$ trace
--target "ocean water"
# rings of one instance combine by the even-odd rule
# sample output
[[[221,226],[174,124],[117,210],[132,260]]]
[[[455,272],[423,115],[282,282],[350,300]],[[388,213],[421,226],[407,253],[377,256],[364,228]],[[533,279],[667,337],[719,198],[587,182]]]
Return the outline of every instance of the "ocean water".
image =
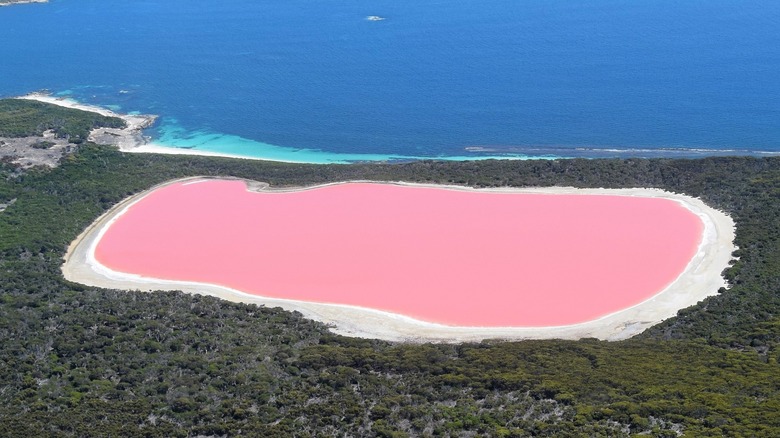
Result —
[[[769,0],[639,0],[419,0],[233,0],[226,2],[195,0],[53,0],[49,3],[0,8],[0,97],[42,90],[122,111],[159,114],[162,118],[147,134],[162,145],[291,161],[334,162],[420,158],[695,156],[717,154],[780,154],[780,2]],[[365,19],[371,14],[386,18],[378,22]]]

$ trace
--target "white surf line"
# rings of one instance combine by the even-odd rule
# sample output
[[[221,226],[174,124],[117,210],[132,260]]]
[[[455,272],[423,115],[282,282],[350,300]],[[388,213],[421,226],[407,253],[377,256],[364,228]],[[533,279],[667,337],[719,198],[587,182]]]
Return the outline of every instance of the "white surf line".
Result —
[[[96,260],[94,254],[96,246],[110,225],[134,204],[153,191],[166,185],[185,181],[189,184],[220,178],[198,177],[166,182],[122,202],[100,217],[71,244],[62,267],[66,279],[92,286],[146,291],[178,289],[185,292],[216,296],[230,301],[280,307],[289,311],[298,311],[306,317],[327,324],[333,332],[349,336],[407,342],[465,342],[492,339],[518,340],[527,339],[576,339],[591,337],[607,340],[626,339],[665,319],[675,316],[678,310],[691,306],[709,296],[716,295],[726,284],[720,273],[729,266],[734,248],[734,223],[726,214],[711,208],[699,199],[656,189],[581,189],[566,187],[540,188],[510,188],[480,189],[458,186],[395,182],[349,181],[292,189],[269,189],[266,184],[244,180],[253,191],[275,193],[313,189],[352,182],[395,184],[413,187],[464,190],[482,193],[511,194],[569,194],[654,197],[673,200],[699,217],[703,224],[703,231],[697,252],[680,276],[656,295],[638,304],[587,322],[563,326],[537,327],[468,327],[450,326],[423,321],[399,314],[351,305],[319,303],[259,296],[213,284],[157,279],[113,271]]]

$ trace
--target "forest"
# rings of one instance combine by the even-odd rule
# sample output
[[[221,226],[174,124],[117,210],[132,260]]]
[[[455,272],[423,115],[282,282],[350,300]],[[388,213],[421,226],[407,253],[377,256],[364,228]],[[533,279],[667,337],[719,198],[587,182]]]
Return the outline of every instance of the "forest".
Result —
[[[71,143],[78,144],[84,142],[88,137],[91,130],[98,127],[119,128],[125,128],[125,122],[117,117],[108,117],[95,113],[63,107],[36,101],[21,99],[0,99],[0,137],[16,137],[39,136],[46,131],[52,131],[56,137],[68,139]]]
[[[197,157],[121,153],[113,148],[83,142],[55,168],[23,170],[0,163],[0,203],[16,200],[0,213],[0,416],[0,436],[16,437],[365,436],[391,437],[658,436],[780,436],[780,370],[777,363],[780,324],[780,158],[718,157],[700,159],[554,160],[455,162],[426,161],[340,165],[311,165]],[[615,343],[595,340],[502,342],[498,340],[467,344],[399,344],[333,335],[324,325],[280,309],[241,304],[173,291],[148,293],[94,288],[68,282],[60,275],[61,260],[70,242],[99,215],[124,198],[168,179],[197,175],[242,177],[266,182],[278,187],[350,180],[433,182],[481,187],[512,186],[654,187],[695,196],[731,215],[737,224],[735,263],[724,272],[730,287],[631,339]],[[59,125],[63,135],[83,139],[83,114],[26,110],[31,113],[8,127],[0,122],[0,136]]]

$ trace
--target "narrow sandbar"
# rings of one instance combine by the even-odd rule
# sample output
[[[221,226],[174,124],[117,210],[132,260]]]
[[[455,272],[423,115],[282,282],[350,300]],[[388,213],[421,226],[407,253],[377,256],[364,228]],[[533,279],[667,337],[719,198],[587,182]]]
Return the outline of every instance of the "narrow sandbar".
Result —
[[[96,286],[145,290],[176,289],[219,296],[226,299],[276,306],[299,311],[308,317],[330,324],[336,332],[350,335],[404,341],[463,341],[489,338],[520,339],[597,337],[603,339],[622,339],[633,335],[718,291],[725,284],[720,273],[728,265],[733,249],[733,223],[725,214],[713,210],[697,199],[656,190],[628,189],[623,190],[554,188],[548,189],[509,189],[477,190],[458,187],[445,187],[454,193],[511,194],[536,194],[620,196],[628,200],[639,197],[667,199],[691,212],[701,224],[701,235],[691,260],[677,278],[657,293],[653,293],[627,308],[584,322],[572,324],[563,323],[550,326],[549,322],[537,321],[534,326],[475,326],[480,320],[466,321],[467,326],[458,326],[451,321],[433,321],[429,314],[423,319],[383,309],[341,304],[327,304],[298,299],[287,299],[271,296],[260,296],[223,285],[203,284],[197,281],[161,280],[115,271],[98,262],[95,253],[98,243],[113,224],[136,203],[154,190],[147,191],[122,203],[102,217],[71,245],[63,270],[67,279]],[[452,296],[474,307],[490,297],[478,292],[467,296]],[[398,184],[394,187],[417,188],[443,188],[438,186]],[[281,193],[256,184],[253,188],[269,193]],[[261,218],[254,218],[257,227],[265,227]],[[482,277],[487,282],[484,290],[490,290],[490,279]],[[594,287],[581,282],[583,290]],[[297,194],[313,193],[310,188]],[[168,186],[183,186],[176,181]],[[577,276],[575,272],[560,275]],[[203,210],[210,211],[209,206],[203,205]],[[305,269],[299,275],[306,276]]]

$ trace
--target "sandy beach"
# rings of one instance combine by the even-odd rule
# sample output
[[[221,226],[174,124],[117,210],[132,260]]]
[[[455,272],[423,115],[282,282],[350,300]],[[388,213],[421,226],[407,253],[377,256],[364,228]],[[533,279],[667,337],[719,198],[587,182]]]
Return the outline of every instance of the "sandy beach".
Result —
[[[146,153],[172,155],[185,155],[211,157],[216,157],[242,159],[251,159],[267,161],[284,162],[295,163],[294,161],[269,159],[263,158],[256,158],[245,156],[198,150],[194,149],[176,148],[161,146],[152,142],[152,143],[137,144],[131,147],[120,148],[121,152],[132,153]]]
[[[69,280],[93,286],[145,291],[173,289],[215,296],[232,301],[253,303],[300,312],[309,318],[324,322],[336,333],[353,336],[408,342],[460,342],[487,339],[545,339],[549,338],[576,339],[588,337],[610,340],[626,339],[663,320],[676,315],[677,311],[694,304],[709,296],[717,294],[718,289],[726,285],[720,273],[727,267],[734,249],[734,223],[728,216],[707,206],[698,199],[653,189],[504,188],[494,189],[473,189],[462,187],[397,183],[405,186],[445,188],[459,190],[505,193],[580,194],[600,194],[635,197],[656,197],[674,200],[699,217],[704,225],[702,238],[697,252],[684,271],[671,285],[653,297],[637,305],[588,322],[565,326],[535,328],[525,327],[454,327],[420,321],[402,315],[347,305],[322,304],[300,301],[262,297],[215,285],[152,279],[112,271],[95,260],[95,248],[109,226],[131,206],[157,187],[126,200],[102,216],[72,243],[65,258],[63,273]],[[251,190],[277,191],[261,183],[251,182]]]

